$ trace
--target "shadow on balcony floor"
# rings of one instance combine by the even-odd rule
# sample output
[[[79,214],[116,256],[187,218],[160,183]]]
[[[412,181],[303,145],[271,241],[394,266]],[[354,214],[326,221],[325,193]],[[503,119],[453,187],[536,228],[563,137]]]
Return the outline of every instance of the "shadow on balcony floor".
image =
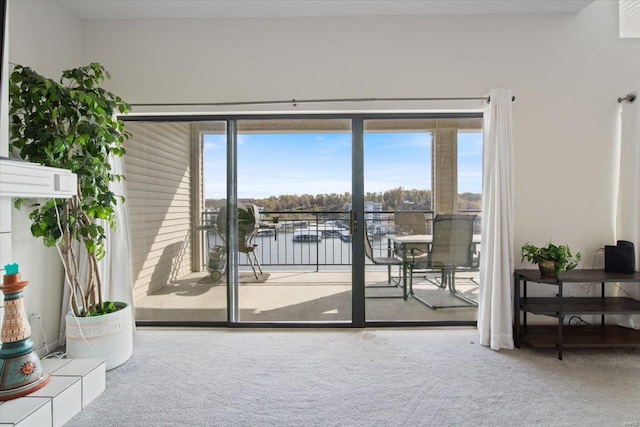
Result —
[[[351,318],[351,273],[347,271],[308,272],[304,271],[273,271],[267,273],[257,283],[251,272],[242,272],[238,291],[240,322],[349,322]],[[207,273],[193,273],[182,278],[136,302],[136,321],[201,321],[226,322],[227,287],[224,281],[212,282]],[[367,298],[365,307],[367,321],[476,321],[477,309],[473,307],[432,310],[412,297],[405,301],[401,298]],[[421,298],[439,305],[451,305],[452,300],[458,305],[461,301],[451,296],[448,291],[435,287],[423,278],[415,278],[414,291]],[[367,288],[366,296],[402,296],[402,288]],[[469,281],[461,281],[457,290],[477,300],[478,286]],[[386,283],[386,272],[366,272],[367,285],[377,285]]]

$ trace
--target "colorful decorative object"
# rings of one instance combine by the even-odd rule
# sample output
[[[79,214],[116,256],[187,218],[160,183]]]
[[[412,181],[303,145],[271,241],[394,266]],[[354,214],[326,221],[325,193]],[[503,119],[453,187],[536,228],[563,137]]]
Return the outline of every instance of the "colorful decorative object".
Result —
[[[5,265],[5,273],[0,289],[4,294],[4,317],[2,325],[0,355],[0,402],[24,396],[42,388],[49,382],[50,376],[43,371],[40,360],[34,350],[34,344],[31,338],[31,329],[23,305],[23,289],[28,285],[29,281],[22,281],[17,264]]]

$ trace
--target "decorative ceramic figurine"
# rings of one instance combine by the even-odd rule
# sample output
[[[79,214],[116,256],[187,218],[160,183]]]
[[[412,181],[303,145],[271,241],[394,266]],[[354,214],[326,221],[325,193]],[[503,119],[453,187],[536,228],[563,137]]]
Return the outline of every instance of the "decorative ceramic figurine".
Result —
[[[31,338],[31,329],[23,305],[23,290],[29,282],[22,281],[17,264],[5,265],[5,273],[0,289],[4,294],[4,317],[2,325],[0,355],[0,402],[24,396],[42,388],[49,382],[50,376],[43,371],[40,360],[34,350],[34,344]]]

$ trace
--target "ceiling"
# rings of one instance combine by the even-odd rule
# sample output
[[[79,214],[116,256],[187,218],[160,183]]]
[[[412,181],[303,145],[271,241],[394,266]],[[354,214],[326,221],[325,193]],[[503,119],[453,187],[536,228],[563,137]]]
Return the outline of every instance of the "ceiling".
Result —
[[[514,14],[567,13],[578,13],[594,0],[153,0],[58,0],[81,20],[162,19],[175,18],[179,19],[202,18],[282,18],[348,16],[436,15]]]

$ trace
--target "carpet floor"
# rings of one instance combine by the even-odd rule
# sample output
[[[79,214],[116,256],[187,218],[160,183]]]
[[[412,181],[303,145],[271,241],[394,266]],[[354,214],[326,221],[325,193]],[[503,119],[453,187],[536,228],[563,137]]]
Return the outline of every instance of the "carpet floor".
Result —
[[[526,347],[521,349],[494,351],[478,344],[478,332],[470,328],[302,330],[175,329],[138,328],[134,336],[134,354],[127,363],[107,373],[107,390],[68,423],[68,427],[93,425],[108,426],[596,426],[640,426],[640,348],[601,349],[566,349],[563,360],[558,360],[556,351]]]

